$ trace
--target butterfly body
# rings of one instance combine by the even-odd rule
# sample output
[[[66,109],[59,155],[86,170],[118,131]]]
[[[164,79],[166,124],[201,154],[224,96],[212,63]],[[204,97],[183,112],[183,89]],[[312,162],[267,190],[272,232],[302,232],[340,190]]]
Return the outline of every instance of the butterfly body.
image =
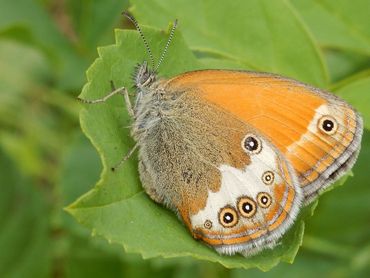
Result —
[[[293,80],[270,74],[243,71],[207,70],[184,73],[171,79],[159,79],[144,63],[138,70],[135,78],[138,91],[134,108],[134,122],[132,132],[139,145],[139,170],[143,187],[152,199],[174,210],[183,221],[194,236],[212,246],[220,253],[231,254],[239,253],[249,256],[276,245],[279,239],[294,222],[303,203],[309,203],[334,180],[341,176],[354,161],[358,152],[362,127],[361,119],[353,109],[343,101],[331,95]],[[321,129],[325,122],[328,131]]]

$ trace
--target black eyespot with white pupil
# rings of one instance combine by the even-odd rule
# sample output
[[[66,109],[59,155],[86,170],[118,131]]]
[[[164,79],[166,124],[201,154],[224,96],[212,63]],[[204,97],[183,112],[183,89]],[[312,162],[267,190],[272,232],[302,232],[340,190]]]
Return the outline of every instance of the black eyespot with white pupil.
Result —
[[[262,181],[267,185],[269,185],[273,183],[274,181],[274,173],[270,171],[267,171],[263,173],[262,177]]]
[[[261,142],[258,138],[258,137],[253,134],[247,134],[242,141],[242,148],[248,153],[256,154],[260,152],[262,148]]]
[[[268,208],[271,204],[272,203],[272,199],[270,195],[268,193],[264,192],[260,192],[257,196],[257,200],[260,207],[264,208]]]
[[[249,218],[253,216],[256,212],[256,204],[254,200],[246,196],[239,198],[237,205],[239,213],[244,217]]]
[[[318,123],[318,127],[320,131],[326,134],[331,135],[335,133],[337,131],[338,125],[336,121],[333,117],[327,115],[320,118]]]
[[[222,208],[219,213],[219,221],[222,226],[226,228],[230,228],[234,226],[238,223],[238,215],[234,208],[230,207],[231,206],[227,206],[223,208]]]

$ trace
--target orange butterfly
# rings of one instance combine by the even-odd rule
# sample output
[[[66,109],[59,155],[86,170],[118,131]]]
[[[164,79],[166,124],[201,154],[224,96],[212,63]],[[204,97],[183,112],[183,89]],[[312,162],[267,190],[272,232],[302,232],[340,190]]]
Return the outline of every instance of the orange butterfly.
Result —
[[[95,100],[81,100],[87,103],[100,103],[117,94],[122,94],[133,121],[132,134],[137,143],[123,161],[139,147],[139,172],[144,189],[154,201],[165,205],[177,213],[195,238],[200,239],[223,254],[241,253],[245,256],[250,256],[264,249],[273,247],[296,219],[301,208],[314,200],[321,192],[353,166],[359,152],[363,126],[361,117],[349,104],[331,94],[291,79],[272,74],[246,71],[218,70],[203,70],[184,73],[169,79],[158,79],[156,71],[161,63],[173,36],[176,24],[172,28],[169,38],[158,65],[154,67],[153,56],[141,30],[135,19],[126,14],[140,32],[152,62],[152,68],[145,62],[137,68],[134,79],[137,89],[136,99],[133,105],[125,88],[115,90],[103,98]]]

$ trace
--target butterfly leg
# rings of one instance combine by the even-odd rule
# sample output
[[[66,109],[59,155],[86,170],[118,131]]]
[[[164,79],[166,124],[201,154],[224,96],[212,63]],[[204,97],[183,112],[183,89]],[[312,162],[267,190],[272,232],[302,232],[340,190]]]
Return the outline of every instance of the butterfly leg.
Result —
[[[110,93],[103,97],[98,99],[92,100],[88,100],[80,98],[77,99],[83,103],[89,104],[93,104],[102,103],[106,101],[110,98],[117,94],[121,94],[124,98],[126,107],[129,114],[132,118],[134,117],[134,113],[127,89],[125,87],[121,87],[117,89],[115,87],[113,81],[110,81],[112,90]],[[135,146],[131,148],[131,150],[126,154],[122,158],[116,165],[111,168],[112,171],[114,171],[119,167],[128,159],[129,159],[134,152],[137,148],[139,144],[135,144]]]
[[[121,94],[123,95],[125,102],[126,108],[128,112],[130,117],[133,118],[134,118],[134,111],[132,107],[133,107],[130,100],[129,94],[126,88],[122,87],[121,88]],[[111,85],[112,91],[116,91],[115,86],[112,80],[110,81]]]
[[[130,116],[130,117],[134,117],[134,113],[129,96],[127,89],[125,87],[121,87],[117,89],[115,89],[113,82],[112,80],[111,82],[112,92],[111,92],[105,96],[99,99],[91,100],[89,100],[78,98],[78,100],[84,103],[91,104],[103,103],[113,96],[117,94],[121,94],[124,98],[127,110]]]
[[[135,147],[132,147],[128,153],[124,155],[118,163],[115,163],[117,164],[110,169],[113,171],[114,171],[119,167],[127,160],[130,158],[137,148],[138,147],[138,143],[137,143],[133,146]]]

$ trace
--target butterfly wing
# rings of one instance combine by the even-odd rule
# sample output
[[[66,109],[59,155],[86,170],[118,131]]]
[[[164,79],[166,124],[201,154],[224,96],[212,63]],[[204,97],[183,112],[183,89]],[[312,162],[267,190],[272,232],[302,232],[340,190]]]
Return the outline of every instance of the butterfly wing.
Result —
[[[261,148],[257,153],[246,151],[250,158],[250,163],[239,169],[225,163],[218,166],[221,176],[220,190],[213,192],[208,190],[206,205],[195,214],[189,216],[194,237],[200,239],[215,248],[218,252],[231,255],[238,252],[247,257],[255,254],[265,249],[274,247],[279,239],[294,222],[299,211],[303,197],[298,181],[293,169],[278,150],[261,135],[249,128],[248,133],[245,137],[252,136]],[[240,138],[242,142],[247,139]]]
[[[319,192],[323,190],[340,177],[354,164],[359,150],[362,133],[362,120],[358,113],[348,104],[334,95],[295,81],[275,75],[243,71],[208,70],[185,73],[172,79],[167,82],[167,87],[173,90],[187,88],[205,100],[216,105],[241,120],[251,125],[263,134],[284,154],[295,170],[304,193],[307,203],[315,199]]]
[[[158,87],[165,92],[161,101],[160,120],[156,111],[153,123],[150,114],[142,117],[143,123],[148,125],[143,136],[139,138],[140,150],[140,176],[145,189],[153,199],[168,206],[178,213],[194,236],[212,246],[221,253],[232,254],[238,252],[248,256],[254,254],[267,247],[272,247],[296,219],[303,197],[295,172],[281,153],[268,139],[247,123],[240,120],[217,106],[206,101],[189,88],[179,88],[174,90]]]

